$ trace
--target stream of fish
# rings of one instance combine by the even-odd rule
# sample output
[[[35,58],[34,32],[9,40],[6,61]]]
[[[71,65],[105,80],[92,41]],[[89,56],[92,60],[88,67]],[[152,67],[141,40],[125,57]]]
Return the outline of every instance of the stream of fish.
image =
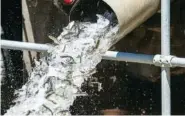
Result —
[[[14,101],[15,105],[10,108],[5,115],[67,115],[71,115],[69,109],[73,103],[77,96],[82,96],[88,94],[80,89],[84,81],[94,77],[91,76],[96,72],[96,65],[101,62],[102,56],[117,40],[116,36],[118,32],[118,25],[112,26],[108,19],[101,15],[97,15],[97,23],[86,22],[82,22],[74,21],[69,23],[63,30],[63,31],[54,42],[55,46],[49,50],[47,52],[46,56],[42,57],[39,61],[35,61],[35,66],[28,80],[24,86],[21,89],[16,91],[15,93],[18,97]]]

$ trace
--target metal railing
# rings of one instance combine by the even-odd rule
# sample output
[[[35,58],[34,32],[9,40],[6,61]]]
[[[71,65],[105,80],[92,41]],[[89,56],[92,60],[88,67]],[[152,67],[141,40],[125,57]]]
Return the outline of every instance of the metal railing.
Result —
[[[175,56],[173,56],[167,55],[169,56],[162,55],[156,54],[158,55],[152,55],[140,54],[130,53],[114,51],[108,51],[103,55],[103,59],[110,60],[123,61],[139,63],[148,64],[152,64],[156,66],[167,67],[177,67],[175,66],[181,67],[185,67],[185,58],[179,58]],[[39,52],[43,52],[48,50],[54,46],[50,45],[44,44],[31,43],[25,42],[21,42],[5,40],[1,40],[1,47],[5,49],[23,50],[35,51]]]
[[[161,35],[161,55],[156,55],[136,54],[130,53],[111,51],[107,51],[104,56],[103,54],[103,59],[111,60],[122,61],[132,62],[148,64],[152,64],[156,66],[160,66],[161,68],[161,77],[162,91],[161,95],[162,99],[162,115],[171,115],[171,99],[170,80],[170,67],[185,67],[185,58],[179,58],[175,56],[171,56],[170,53],[170,0],[161,0],[161,30],[162,28]],[[13,41],[1,40],[1,47],[6,49],[23,50],[28,50],[42,52],[42,51],[46,51],[52,47],[52,46],[44,44],[40,44],[23,42],[17,42]]]
[[[170,55],[170,0],[161,0],[161,54],[166,56],[169,55]],[[161,70],[161,90],[162,106],[162,115],[170,115],[171,113],[171,97],[170,80],[170,68],[168,67],[162,67]]]

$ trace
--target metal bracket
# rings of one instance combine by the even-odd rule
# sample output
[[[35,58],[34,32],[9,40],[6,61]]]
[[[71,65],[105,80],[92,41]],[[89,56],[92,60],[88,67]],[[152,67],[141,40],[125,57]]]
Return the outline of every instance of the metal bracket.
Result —
[[[161,55],[157,54],[159,55],[155,55],[153,59],[153,62],[155,66],[166,67],[172,67],[173,66],[171,62],[171,60],[175,57],[177,56],[168,55],[168,56]]]

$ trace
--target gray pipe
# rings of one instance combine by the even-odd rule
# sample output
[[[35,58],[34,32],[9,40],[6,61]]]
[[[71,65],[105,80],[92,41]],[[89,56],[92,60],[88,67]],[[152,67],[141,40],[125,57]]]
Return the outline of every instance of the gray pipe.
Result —
[[[138,54],[130,53],[120,52],[112,51],[108,51],[104,54],[106,55],[103,55],[103,59],[109,60],[122,61],[138,63],[149,64],[154,64],[152,65],[163,67],[164,65],[170,67],[185,67],[185,58],[179,58],[174,56],[170,56],[154,55]]]
[[[119,52],[111,51],[107,51],[103,57],[103,59],[110,60],[122,61],[131,62],[140,63],[149,64],[153,64],[153,60],[154,56],[152,55],[139,54],[129,53]]]
[[[153,64],[157,66],[162,66],[162,65],[167,63],[170,64],[166,66],[173,67],[177,66],[184,67],[185,67],[185,58],[180,58],[173,56],[166,56],[166,57],[159,55],[153,55],[139,54],[129,53],[121,52],[111,51],[107,51],[103,57],[103,59],[110,60],[122,61],[131,62],[140,63],[149,64]],[[44,44],[40,44],[24,42],[20,42],[4,40],[1,40],[1,44],[2,48],[7,49],[22,50],[26,50],[42,52],[46,51],[52,47],[52,46]],[[167,58],[168,60],[168,62],[165,62],[166,60]],[[165,61],[164,62],[160,62],[163,61]],[[165,60],[163,60],[164,58]]]
[[[179,67],[185,67],[185,58],[176,58],[178,57],[174,58],[171,60],[171,65],[172,63],[174,67],[178,66]]]
[[[12,41],[6,40],[1,40],[1,47],[5,49],[21,50],[25,50],[34,51],[40,52],[47,51],[51,46],[52,48],[52,46],[44,44],[31,43],[25,42]]]
[[[166,56],[169,55],[170,55],[170,0],[161,0],[161,31],[161,54]],[[162,67],[161,70],[161,87],[162,107],[162,115],[171,115],[171,98],[170,81],[170,68],[168,67]]]

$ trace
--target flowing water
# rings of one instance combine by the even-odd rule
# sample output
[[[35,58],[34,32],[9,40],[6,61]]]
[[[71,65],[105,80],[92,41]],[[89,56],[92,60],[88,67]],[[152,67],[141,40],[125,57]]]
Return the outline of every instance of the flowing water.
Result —
[[[63,31],[58,38],[54,41],[57,45],[48,51],[48,53],[46,56],[35,62],[36,64],[27,83],[19,90],[16,93],[18,97],[15,101],[16,104],[9,109],[5,115],[70,115],[69,107],[74,104],[73,103],[77,96],[88,95],[80,89],[84,81],[92,78],[92,74],[96,73],[96,66],[101,60],[103,55],[117,40],[116,36],[118,32],[118,25],[112,26],[109,21],[101,15],[97,15],[98,19],[96,23],[84,22],[71,22]]]

